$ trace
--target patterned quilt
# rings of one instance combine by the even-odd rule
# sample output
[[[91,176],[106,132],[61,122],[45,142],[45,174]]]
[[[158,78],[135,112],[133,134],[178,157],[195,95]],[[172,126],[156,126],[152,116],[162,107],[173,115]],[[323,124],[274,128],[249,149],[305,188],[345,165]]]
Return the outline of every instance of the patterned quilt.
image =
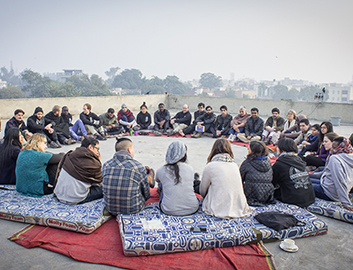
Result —
[[[66,205],[59,202],[53,195],[46,195],[40,198],[27,197],[20,194],[16,191],[14,186],[0,186],[0,218],[9,220],[46,226],[58,228],[87,234],[91,233],[99,227],[105,222],[111,218],[111,216],[103,216],[103,210],[104,208],[103,199],[95,200],[95,201],[77,205]]]
[[[277,202],[277,204],[264,207],[259,207],[255,209],[250,217],[235,219],[220,219],[207,215],[200,210],[196,213],[192,215],[179,217],[164,215],[159,209],[158,204],[147,205],[145,209],[140,213],[127,215],[123,214],[117,216],[125,255],[130,256],[150,255],[168,253],[207,249],[217,247],[225,247],[237,245],[243,245],[250,242],[273,238],[279,239],[292,238],[292,239],[323,234],[327,233],[327,224],[315,216],[304,209],[297,206]],[[305,226],[298,226],[283,230],[278,232],[261,224],[253,218],[257,213],[275,211],[294,215],[298,219],[306,224]],[[256,230],[260,231],[260,236],[256,234]]]
[[[338,202],[327,201],[322,199],[316,198],[314,203],[307,207],[306,209],[311,212],[317,214],[325,216],[344,221],[351,223],[353,223],[353,212],[346,209],[342,208],[340,203]]]

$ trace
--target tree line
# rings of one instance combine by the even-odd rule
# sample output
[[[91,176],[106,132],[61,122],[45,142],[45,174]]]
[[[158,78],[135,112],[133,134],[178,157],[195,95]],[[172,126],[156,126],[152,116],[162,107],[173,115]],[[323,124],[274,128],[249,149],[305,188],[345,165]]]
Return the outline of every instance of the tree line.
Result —
[[[166,92],[173,94],[181,95],[191,91],[192,87],[191,83],[183,83],[176,75],[169,75],[162,79],[156,76],[148,79],[137,69],[126,69],[119,72],[120,67],[113,67],[106,71],[105,73],[108,78],[104,80],[96,74],[90,76],[84,73],[67,78],[65,82],[61,82],[42,75],[40,73],[27,69],[16,75],[13,69],[7,70],[6,66],[0,69],[0,79],[7,82],[8,86],[0,89],[0,99],[25,98],[60,97],[95,96],[104,96],[115,95],[110,90],[118,88],[124,89],[124,94],[136,93],[136,89],[142,94],[162,94]],[[316,92],[320,92],[320,86],[313,86],[307,87],[299,91],[295,89],[288,90],[287,86],[281,85],[270,87],[262,84],[258,87],[262,91],[270,91],[270,96],[274,99],[288,99],[295,100],[312,101]],[[201,74],[199,81],[200,87],[207,88],[213,90],[222,87],[222,78],[212,73],[209,72]],[[229,97],[235,97],[235,90],[230,88],[224,92],[224,96]],[[328,95],[325,96],[327,101]]]

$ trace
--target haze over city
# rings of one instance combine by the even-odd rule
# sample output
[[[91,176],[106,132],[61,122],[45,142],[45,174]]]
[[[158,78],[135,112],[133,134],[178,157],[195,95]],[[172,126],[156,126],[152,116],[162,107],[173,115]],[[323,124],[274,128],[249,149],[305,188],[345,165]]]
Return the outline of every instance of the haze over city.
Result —
[[[352,81],[353,69],[353,37],[351,28],[353,21],[351,14],[353,2],[348,0],[328,1],[274,1],[236,1],[232,0],[208,1],[138,1],[39,1],[16,1],[0,0],[2,13],[0,18],[2,41],[0,53],[0,66],[10,67],[11,60],[15,71],[20,72],[27,68],[40,73],[51,72],[59,72],[66,68],[83,69],[85,73],[96,74],[105,78],[104,72],[110,68],[118,66],[121,70],[133,68],[139,69],[145,77],[157,76],[163,78],[169,75],[176,75],[183,81],[198,79],[203,72],[212,72],[224,79],[229,79],[232,72],[236,79],[250,77],[259,80],[279,80],[285,77],[308,80],[317,83],[333,82],[344,83]]]

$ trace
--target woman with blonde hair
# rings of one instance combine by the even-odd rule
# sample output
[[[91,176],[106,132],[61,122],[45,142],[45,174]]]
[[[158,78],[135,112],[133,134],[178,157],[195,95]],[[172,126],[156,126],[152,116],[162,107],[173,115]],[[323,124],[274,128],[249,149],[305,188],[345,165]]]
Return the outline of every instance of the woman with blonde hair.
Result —
[[[208,163],[203,172],[200,187],[200,192],[204,199],[202,209],[206,214],[221,218],[236,218],[248,216],[252,213],[252,208],[248,206],[246,198],[243,189],[242,181],[239,169],[233,158],[233,154],[230,143],[226,138],[220,138],[215,141],[207,160]]]
[[[22,152],[19,154],[16,165],[16,190],[23,195],[34,197],[40,197],[47,194],[53,193],[53,188],[55,181],[55,177],[57,166],[64,154],[65,153],[55,154],[45,152],[47,146],[46,135],[37,133],[30,137]]]

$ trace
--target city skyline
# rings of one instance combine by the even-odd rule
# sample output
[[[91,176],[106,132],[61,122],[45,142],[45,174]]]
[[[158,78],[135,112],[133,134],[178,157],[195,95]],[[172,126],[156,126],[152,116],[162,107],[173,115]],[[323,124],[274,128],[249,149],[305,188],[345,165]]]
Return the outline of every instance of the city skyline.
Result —
[[[128,1],[73,1],[48,2],[35,0],[30,2],[0,0],[4,11],[0,21],[5,26],[1,35],[5,37],[2,43],[0,53],[0,65],[9,68],[11,60],[15,69],[19,72],[27,68],[40,73],[48,72],[53,73],[60,72],[64,69],[83,69],[85,73],[96,74],[105,78],[105,71],[117,66],[122,70],[134,68],[139,69],[148,79],[155,75],[163,79],[168,75],[177,75],[182,82],[198,79],[202,73],[212,72],[228,81],[232,72],[235,79],[252,78],[259,80],[281,80],[286,77],[311,81],[316,84],[332,82],[345,83],[352,81],[353,69],[353,55],[351,51],[353,40],[349,26],[353,25],[353,19],[349,13],[353,6],[353,2],[345,0],[333,1],[253,1],[249,2],[224,0],[220,1]]]

